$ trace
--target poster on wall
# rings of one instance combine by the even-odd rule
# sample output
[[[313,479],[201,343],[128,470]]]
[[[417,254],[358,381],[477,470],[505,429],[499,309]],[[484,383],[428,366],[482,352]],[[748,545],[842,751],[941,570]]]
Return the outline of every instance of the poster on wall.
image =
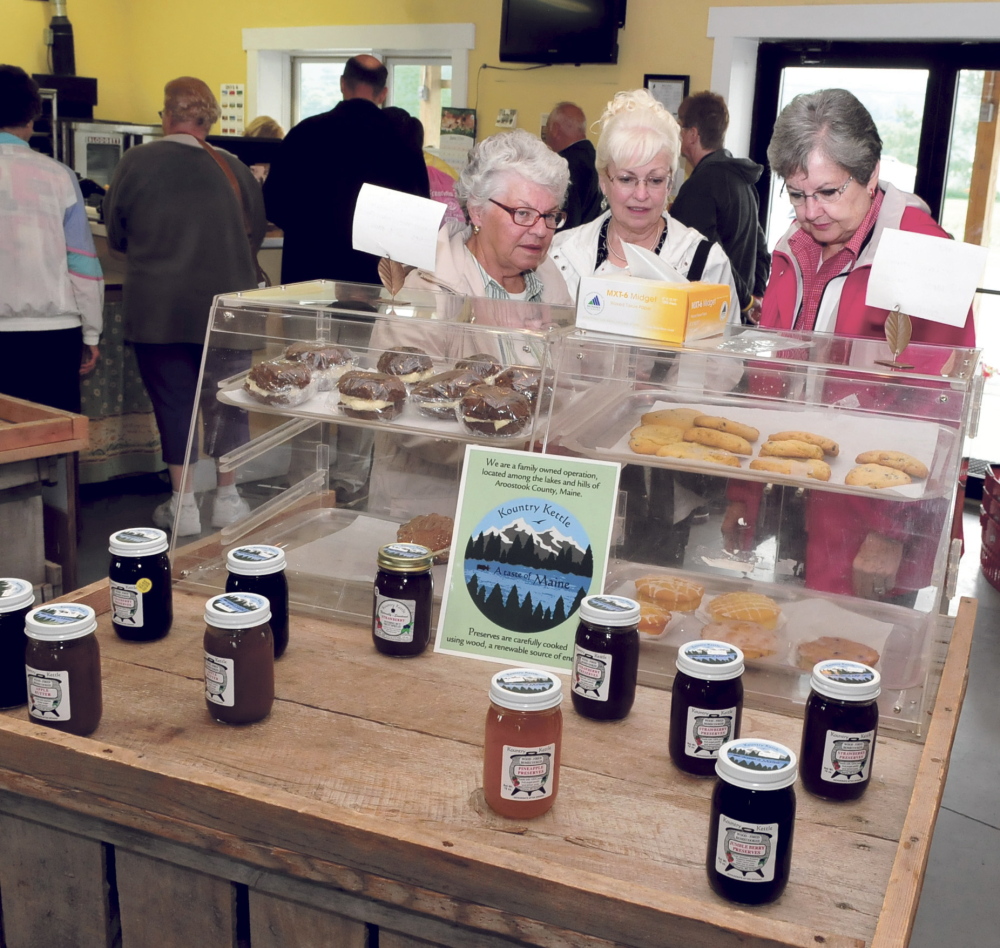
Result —
[[[661,104],[677,119],[680,104],[689,93],[689,76],[681,75],[647,74],[644,77],[644,86],[657,101]]]
[[[440,144],[438,148],[429,150],[449,164],[459,174],[467,164],[469,152],[475,144],[477,124],[476,109],[442,107]]]
[[[220,135],[242,136],[245,128],[245,85],[237,83],[223,83],[220,88],[220,95],[219,102],[221,111],[220,120]]]

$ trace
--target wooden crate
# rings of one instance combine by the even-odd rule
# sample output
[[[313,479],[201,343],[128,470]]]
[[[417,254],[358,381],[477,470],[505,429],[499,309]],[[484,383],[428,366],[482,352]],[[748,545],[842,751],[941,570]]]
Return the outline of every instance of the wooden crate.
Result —
[[[88,445],[88,417],[0,394],[0,463],[73,452],[81,450]]]

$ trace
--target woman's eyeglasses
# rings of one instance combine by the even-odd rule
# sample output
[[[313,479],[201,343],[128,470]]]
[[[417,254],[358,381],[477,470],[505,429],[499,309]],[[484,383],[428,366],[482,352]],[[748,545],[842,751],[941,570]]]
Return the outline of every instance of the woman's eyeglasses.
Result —
[[[853,179],[851,175],[843,185],[837,188],[830,188],[820,189],[812,193],[802,191],[789,188],[783,185],[783,189],[792,205],[798,207],[804,205],[809,198],[813,199],[819,204],[827,205],[836,203],[844,193]]]
[[[613,175],[607,175],[612,184],[622,192],[630,193],[636,190],[640,183],[644,184],[648,191],[657,192],[665,190],[670,182],[670,176],[662,175],[651,175],[641,179],[634,175],[627,173],[620,173]]]
[[[519,207],[513,208],[505,205],[493,199],[488,200],[508,213],[515,224],[524,227],[531,227],[541,218],[545,226],[551,230],[557,230],[563,226],[567,218],[567,213],[561,210],[543,213],[533,208],[525,207]]]

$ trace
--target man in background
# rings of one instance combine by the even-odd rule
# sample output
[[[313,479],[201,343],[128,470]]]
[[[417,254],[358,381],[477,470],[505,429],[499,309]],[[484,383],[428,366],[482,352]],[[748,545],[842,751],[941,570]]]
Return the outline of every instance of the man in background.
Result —
[[[91,371],[97,363],[102,322],[104,284],[80,188],[73,170],[31,149],[28,142],[42,107],[37,83],[19,67],[0,64],[0,234],[0,340],[4,367],[0,375],[0,392],[68,411],[80,413],[80,376]]]
[[[601,196],[595,164],[596,154],[594,145],[586,138],[586,120],[584,112],[575,103],[563,101],[557,104],[548,115],[543,137],[550,148],[568,161],[570,172],[570,183],[564,208],[567,214],[565,230],[596,219],[601,212]]]
[[[281,282],[285,283],[322,279],[378,284],[378,257],[352,249],[353,220],[357,198],[363,184],[369,183],[429,198],[428,174],[421,155],[406,145],[380,108],[386,97],[387,68],[374,56],[358,55],[347,61],[340,83],[343,101],[327,112],[304,119],[289,131],[275,157],[263,188],[268,218],[284,230]]]
[[[671,216],[721,244],[730,260],[745,322],[757,323],[760,317],[760,304],[770,271],[770,256],[759,220],[759,199],[755,186],[763,170],[762,166],[744,158],[735,158],[723,146],[730,118],[724,98],[707,90],[686,97],[679,107],[681,130],[681,152],[693,168],[670,208]]]

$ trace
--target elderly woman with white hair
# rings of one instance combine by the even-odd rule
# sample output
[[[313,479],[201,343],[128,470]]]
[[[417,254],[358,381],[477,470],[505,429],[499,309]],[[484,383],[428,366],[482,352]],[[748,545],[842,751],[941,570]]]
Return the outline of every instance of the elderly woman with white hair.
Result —
[[[593,275],[617,276],[628,270],[624,244],[636,245],[656,254],[686,278],[724,285],[731,287],[731,321],[738,322],[740,310],[730,262],[722,247],[671,217],[666,209],[680,154],[680,135],[677,120],[645,89],[617,93],[599,120],[600,134],[595,152],[600,187],[609,210],[593,221],[556,235],[551,256],[575,297],[582,277]]]
[[[474,148],[456,186],[456,193],[466,210],[471,226],[449,220],[439,233],[435,271],[415,270],[407,277],[406,286],[471,296],[569,305],[574,301],[556,267],[546,257],[554,235],[567,219],[562,208],[569,181],[568,164],[535,136],[521,129],[488,137]]]

